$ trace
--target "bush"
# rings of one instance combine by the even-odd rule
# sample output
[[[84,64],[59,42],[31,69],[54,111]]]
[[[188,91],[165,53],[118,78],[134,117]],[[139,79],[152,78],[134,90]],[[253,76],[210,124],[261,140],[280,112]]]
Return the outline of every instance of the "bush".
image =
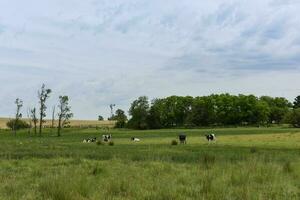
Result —
[[[251,147],[250,149],[250,153],[256,153],[258,151],[256,147]]]
[[[178,145],[178,142],[176,140],[172,140],[171,143],[171,145]]]
[[[14,119],[9,120],[6,124],[7,126],[7,127],[13,130],[15,128],[17,130],[21,129],[30,128],[30,126],[26,121],[19,119],[18,119],[16,124],[15,122],[17,121]]]
[[[110,146],[114,146],[114,142],[112,141],[111,141],[107,144]]]

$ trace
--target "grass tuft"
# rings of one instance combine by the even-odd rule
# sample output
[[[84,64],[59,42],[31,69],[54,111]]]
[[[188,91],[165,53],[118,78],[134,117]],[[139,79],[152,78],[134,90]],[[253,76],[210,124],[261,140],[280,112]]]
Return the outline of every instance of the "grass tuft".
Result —
[[[286,161],[283,165],[282,167],[284,172],[288,173],[292,173],[294,170],[293,169],[290,161]]]
[[[171,143],[171,145],[178,145],[178,142],[176,140],[172,140]]]
[[[203,157],[202,161],[203,161],[204,166],[207,168],[210,168],[213,164],[214,166],[214,164],[216,160],[216,156],[214,155],[208,154],[204,154]]]

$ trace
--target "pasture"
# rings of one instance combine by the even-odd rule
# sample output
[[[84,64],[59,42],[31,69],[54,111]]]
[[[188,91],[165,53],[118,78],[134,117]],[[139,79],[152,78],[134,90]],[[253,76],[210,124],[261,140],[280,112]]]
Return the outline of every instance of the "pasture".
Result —
[[[26,131],[19,131],[16,137],[12,136],[9,130],[0,130],[0,199],[151,199],[155,200],[164,199],[264,199],[300,199],[300,129],[275,127],[277,128],[235,128],[213,129],[218,139],[215,143],[208,144],[204,137],[205,133],[211,133],[211,129],[172,129],[139,131],[125,130],[116,130],[76,129],[72,128],[64,130],[62,137],[58,138],[49,128],[42,137],[30,137]],[[90,143],[82,143],[83,139],[94,136],[100,138],[102,134],[112,134],[114,145]],[[187,145],[171,145],[171,141],[177,138],[178,134],[184,132],[187,136]],[[131,142],[130,137],[138,137],[141,142]]]

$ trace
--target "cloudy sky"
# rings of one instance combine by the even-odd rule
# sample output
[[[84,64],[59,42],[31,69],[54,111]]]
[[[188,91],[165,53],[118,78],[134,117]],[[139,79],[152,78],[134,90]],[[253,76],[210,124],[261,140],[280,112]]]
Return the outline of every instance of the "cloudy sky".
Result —
[[[127,110],[131,101],[141,95],[146,95],[150,98],[174,95],[206,95],[223,92],[262,95],[283,96],[291,100],[300,93],[300,0],[216,0],[208,1],[186,0],[45,0],[0,0],[0,116],[13,116],[15,106],[13,102],[18,96],[24,100],[23,113],[28,108],[36,105],[38,88],[44,83],[53,90],[48,106],[55,105],[59,95],[69,95],[75,118],[82,119],[96,119],[98,114],[109,116],[109,104],[114,103],[120,108]]]

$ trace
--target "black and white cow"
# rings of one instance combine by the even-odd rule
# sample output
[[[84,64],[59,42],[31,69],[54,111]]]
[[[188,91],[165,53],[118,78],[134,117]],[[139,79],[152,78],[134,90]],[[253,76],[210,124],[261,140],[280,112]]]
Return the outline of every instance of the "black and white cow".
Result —
[[[215,141],[216,139],[216,138],[215,134],[209,134],[205,135],[205,136],[208,142]]]
[[[138,138],[133,137],[130,139],[134,142],[140,142],[140,139]]]
[[[181,144],[186,144],[186,135],[184,134],[180,134],[179,136],[179,140]]]
[[[96,140],[96,137],[92,138],[88,138],[83,140],[83,143],[89,143],[96,142],[97,138]]]
[[[110,141],[112,138],[111,134],[107,135],[102,135],[102,140],[106,142]]]

